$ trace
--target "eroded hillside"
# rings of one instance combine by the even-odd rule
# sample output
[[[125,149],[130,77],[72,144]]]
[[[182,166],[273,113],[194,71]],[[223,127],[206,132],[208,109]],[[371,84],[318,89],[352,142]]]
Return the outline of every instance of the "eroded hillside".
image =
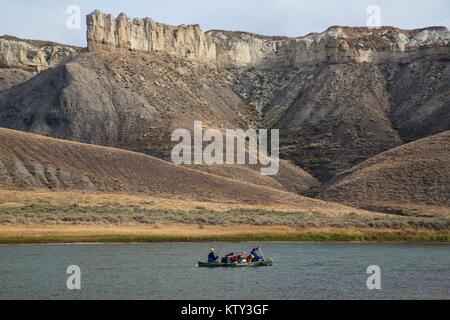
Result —
[[[194,120],[202,120],[205,127],[229,128],[267,127],[280,129],[281,156],[302,168],[323,182],[375,155],[402,144],[450,129],[450,68],[450,32],[444,27],[405,30],[389,27],[376,29],[341,27],[332,27],[323,32],[295,38],[262,36],[249,33],[214,30],[203,33],[198,25],[176,27],[158,23],[150,19],[130,19],[123,13],[116,18],[96,11],[87,16],[88,50],[83,50],[68,61],[48,69],[25,83],[16,85],[28,77],[17,75],[15,86],[0,94],[0,126],[72,140],[123,148],[167,159],[171,147],[170,134],[174,128],[191,128]]]
[[[367,160],[335,177],[328,187],[320,194],[321,198],[353,205],[362,208],[399,214],[424,215],[450,215],[450,155],[450,130],[445,132],[412,142],[389,150]]]
[[[195,120],[203,120],[204,127],[227,128],[245,128],[254,120],[254,112],[232,90],[225,77],[219,70],[168,55],[163,53],[151,55],[135,52],[126,53],[102,51],[80,53],[70,62],[45,71],[29,81],[0,94],[0,123],[6,127],[72,140],[110,146],[121,147],[162,157],[170,155],[170,135],[173,130],[179,128],[192,128]]]

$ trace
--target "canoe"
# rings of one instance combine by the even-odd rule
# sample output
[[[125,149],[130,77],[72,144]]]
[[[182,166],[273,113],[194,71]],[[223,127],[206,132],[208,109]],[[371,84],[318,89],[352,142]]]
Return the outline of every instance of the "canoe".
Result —
[[[263,261],[259,261],[246,263],[221,263],[223,262],[213,263],[203,262],[199,261],[198,263],[198,267],[255,267],[272,266],[273,261],[272,257],[267,259]]]

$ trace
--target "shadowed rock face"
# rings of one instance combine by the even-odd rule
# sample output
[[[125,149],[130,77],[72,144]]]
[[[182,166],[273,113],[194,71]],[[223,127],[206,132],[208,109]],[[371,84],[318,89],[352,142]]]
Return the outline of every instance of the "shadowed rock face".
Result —
[[[370,157],[395,146],[446,130],[450,129],[450,66],[446,60],[436,57],[424,57],[409,63],[358,63],[308,65],[297,69],[287,68],[276,70],[264,70],[252,68],[233,69],[233,86],[249,104],[255,106],[259,113],[260,127],[280,128],[281,156],[293,161],[322,181],[326,181],[341,171]]]
[[[87,16],[88,51],[81,51],[68,62],[49,64],[50,69],[20,85],[29,76],[20,73],[8,75],[9,79],[14,79],[14,87],[0,94],[0,126],[49,135],[66,139],[119,147],[167,158],[171,151],[170,134],[174,128],[191,128],[194,120],[203,120],[205,127],[228,128],[244,128],[255,126],[280,129],[281,156],[292,161],[324,182],[343,171],[379,153],[407,142],[450,129],[450,68],[450,34],[446,27],[433,27],[416,30],[405,30],[389,27],[376,29],[341,27],[332,27],[323,32],[295,38],[262,36],[249,33],[213,30],[203,33],[199,26],[170,26],[147,19],[131,19],[122,14],[116,18],[96,11]],[[41,61],[39,56],[31,61]]]
[[[450,64],[450,47],[448,43],[449,31],[445,28],[430,28],[418,30],[402,30],[389,27],[378,29],[334,27],[320,34],[312,34],[302,38],[271,38],[239,33],[213,31],[214,37],[219,38],[222,50],[217,47],[218,56],[225,55],[225,63],[232,74],[232,83],[237,92],[258,111],[260,127],[280,128],[282,156],[293,161],[322,181],[326,181],[343,170],[383,151],[410,141],[450,129]],[[255,42],[264,48],[258,52],[274,47],[274,51],[260,59],[251,55],[236,60],[235,49]],[[233,61],[242,61],[240,68],[233,65]]]
[[[292,79],[282,86],[272,102],[266,106],[264,120],[270,127],[281,128],[282,136],[281,146],[284,157],[290,158],[299,165],[312,172],[322,181],[326,181],[339,172],[369,157],[402,143],[402,139],[392,125],[389,115],[391,106],[389,96],[384,83],[382,72],[377,65],[367,64],[338,64],[304,69],[292,75]]]

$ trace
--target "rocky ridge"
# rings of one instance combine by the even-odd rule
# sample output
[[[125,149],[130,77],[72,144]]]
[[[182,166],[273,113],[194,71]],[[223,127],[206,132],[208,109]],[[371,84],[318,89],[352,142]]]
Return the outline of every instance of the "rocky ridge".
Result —
[[[39,72],[59,64],[64,61],[70,56],[82,48],[66,45],[53,42],[21,39],[14,37],[5,35],[0,37],[0,67],[5,67],[20,68],[32,71]]]
[[[328,63],[365,63],[382,63],[388,61],[411,61],[422,55],[440,55],[445,54],[450,41],[450,31],[445,27],[434,27],[412,30],[406,30],[390,27],[373,29],[358,27],[332,27],[321,33],[313,33],[303,37],[274,37],[257,35],[251,33],[214,30],[203,33],[198,25],[187,25],[174,26],[158,23],[149,18],[141,19],[132,19],[122,12],[117,18],[95,11],[87,16],[87,39],[89,49],[117,47],[129,50],[150,52],[161,51],[176,55],[183,58],[194,59],[227,67],[295,67],[307,64]]]
[[[173,26],[155,22],[155,21],[149,18],[141,19],[134,19],[128,18],[126,14],[122,12],[116,19],[109,14],[104,14],[99,11],[95,11],[87,16],[87,41],[89,50],[102,49],[109,49],[112,47],[145,52],[163,52],[175,55],[178,57],[199,60],[206,62],[214,62],[216,57],[215,46],[211,38],[202,32],[199,25],[187,25]]]
[[[303,37],[288,38],[284,37],[268,37],[239,32],[217,31],[210,31],[206,33],[214,39],[216,45],[217,59],[218,64],[230,67],[245,67],[249,66],[266,68],[281,67],[295,67],[325,63],[333,64],[346,63],[380,63],[396,61],[407,62],[424,55],[443,55],[448,49],[450,33],[446,27],[435,27],[413,30],[406,30],[390,27],[384,27],[377,29],[373,29],[358,27],[347,27],[335,26],[321,33],[313,33]]]

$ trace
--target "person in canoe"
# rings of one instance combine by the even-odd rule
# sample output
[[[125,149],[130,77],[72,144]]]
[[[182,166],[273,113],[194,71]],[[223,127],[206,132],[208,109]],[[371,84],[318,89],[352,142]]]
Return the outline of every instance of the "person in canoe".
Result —
[[[215,249],[211,247],[210,252],[208,255],[208,263],[217,263],[219,258],[215,253]]]
[[[222,263],[227,263],[231,262],[231,256],[232,258],[234,254],[233,252],[229,252],[228,254],[227,252],[221,260]]]
[[[256,247],[252,249],[251,253],[250,253],[252,257],[252,261],[263,261],[264,259],[264,257],[259,255],[258,253],[259,249],[259,247]]]

